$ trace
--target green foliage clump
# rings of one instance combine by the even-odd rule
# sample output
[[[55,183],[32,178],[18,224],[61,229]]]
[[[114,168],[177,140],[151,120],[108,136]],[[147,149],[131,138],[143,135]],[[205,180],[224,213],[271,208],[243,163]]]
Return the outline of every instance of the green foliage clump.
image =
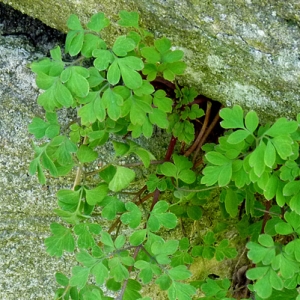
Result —
[[[197,128],[197,122],[206,128],[211,104],[207,105],[206,115],[198,100],[195,89],[186,87],[178,88],[176,76],[182,75],[186,66],[182,60],[183,52],[172,48],[170,40],[164,37],[154,41],[151,33],[139,27],[139,15],[134,12],[120,11],[118,24],[128,29],[127,33],[116,38],[110,49],[101,37],[101,31],[111,23],[102,13],[96,13],[84,27],[76,15],[71,15],[67,23],[69,30],[66,39],[65,54],[72,58],[71,62],[66,62],[59,47],[50,51],[51,58],[45,58],[31,65],[38,87],[44,91],[38,98],[38,104],[45,109],[45,119],[35,117],[27,128],[41,143],[32,145],[36,154],[29,167],[30,174],[37,174],[40,183],[45,184],[47,173],[54,177],[65,176],[77,170],[73,188],[58,190],[57,195],[58,208],[54,210],[62,222],[50,224],[52,235],[44,241],[49,255],[60,257],[66,252],[74,253],[78,265],[74,266],[71,274],[56,273],[56,281],[60,285],[55,294],[55,299],[114,299],[107,295],[114,293],[117,299],[151,299],[143,296],[142,287],[154,283],[169,300],[189,300],[201,295],[203,299],[239,299],[243,298],[268,299],[300,299],[296,288],[300,283],[300,204],[299,164],[300,114],[295,122],[280,117],[275,123],[261,126],[257,114],[252,110],[245,115],[240,105],[220,110],[221,127],[227,131],[217,142],[203,145],[204,163],[197,159],[203,132]],[[232,219],[248,250],[247,283],[237,289],[233,278],[201,279],[193,278],[189,266],[197,259],[222,261],[235,258],[238,252],[229,239],[220,237]],[[195,241],[185,236],[179,239],[168,238],[161,233],[175,230],[182,221],[198,221],[203,215],[212,190],[218,190],[220,213],[224,221]],[[155,127],[165,130],[172,135],[164,161],[157,160],[149,150],[142,147],[136,139],[142,136],[152,138]],[[147,168],[156,163],[157,169],[149,174],[144,185],[137,191],[131,192],[131,183],[135,180],[135,167]],[[110,140],[116,156],[105,165],[99,164],[99,154],[103,146]],[[60,122],[59,109],[71,109],[76,115],[70,124],[64,125]],[[130,154],[134,154],[140,163],[123,165],[119,162]],[[157,88],[158,83],[167,83],[174,87],[174,95],[162,88]],[[175,150],[176,141],[182,144],[181,150]],[[124,201],[123,192],[133,199]],[[190,154],[194,151],[194,158],[190,160]],[[93,181],[88,178],[98,175]],[[95,162],[101,167],[95,169]],[[191,147],[184,151],[186,145]]]

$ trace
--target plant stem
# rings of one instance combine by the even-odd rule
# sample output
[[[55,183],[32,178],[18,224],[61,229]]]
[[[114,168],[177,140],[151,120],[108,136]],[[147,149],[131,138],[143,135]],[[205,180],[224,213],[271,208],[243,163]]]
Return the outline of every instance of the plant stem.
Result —
[[[188,157],[196,148],[198,144],[199,142],[200,144],[201,139],[203,136],[205,132],[206,128],[208,124],[209,119],[212,105],[210,101],[207,102],[207,107],[205,117],[205,119],[201,129],[196,139],[193,144],[184,154],[184,156]]]

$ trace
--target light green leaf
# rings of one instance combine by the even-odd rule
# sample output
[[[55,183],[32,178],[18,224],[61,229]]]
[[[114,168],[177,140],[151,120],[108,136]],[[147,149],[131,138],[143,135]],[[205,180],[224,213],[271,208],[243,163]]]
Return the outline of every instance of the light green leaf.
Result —
[[[245,119],[245,124],[247,129],[252,133],[255,131],[259,123],[259,119],[256,112],[254,111],[249,111],[246,116]]]
[[[74,266],[72,269],[72,277],[71,277],[69,282],[70,286],[76,286],[79,288],[77,289],[81,289],[86,285],[88,278],[90,269],[86,267],[76,266]]]
[[[244,128],[243,115],[243,111],[241,107],[237,105],[236,105],[232,108],[224,108],[220,110],[220,116],[222,117],[223,121],[221,122],[221,126],[226,129],[233,128]]]
[[[264,191],[264,195],[267,200],[270,200],[274,198],[275,197],[278,186],[279,179],[278,178],[276,175],[272,174],[269,179],[266,186],[265,187]]]
[[[110,88],[109,88],[103,93],[102,97],[102,101],[105,108],[106,106],[107,110],[108,116],[113,120],[115,121],[119,119],[121,114],[121,107],[123,104],[123,100],[122,96],[121,96],[112,89]]]
[[[146,229],[141,229],[143,230],[138,230],[136,231],[131,235],[129,241],[130,239],[130,244],[134,246],[137,246],[143,243],[146,237],[147,231]]]
[[[106,266],[101,262],[98,262],[91,270],[91,274],[95,275],[96,283],[100,285],[104,284],[105,280],[108,278],[108,270]]]
[[[74,14],[70,15],[70,16],[67,21],[67,25],[69,29],[74,30],[82,30],[82,27],[79,19],[77,15]]]
[[[121,219],[122,223],[127,224],[129,224],[130,228],[132,228],[134,229],[140,225],[142,215],[141,211],[138,207],[137,205],[132,202],[129,202],[125,204],[126,210],[129,211],[123,214],[122,213]]]
[[[104,13],[100,12],[92,16],[90,20],[87,25],[87,27],[91,30],[96,31],[94,32],[99,32],[104,28],[108,26],[110,22],[105,16]]]
[[[281,136],[285,136],[296,131],[298,127],[298,125],[296,121],[290,121],[285,118],[280,118],[272,125],[270,129],[265,132],[264,134],[273,137]]]
[[[290,204],[290,208],[298,214],[300,214],[300,193],[298,193],[292,197],[289,204]]]
[[[109,185],[109,189],[115,192],[117,192],[127,187],[133,181],[135,177],[135,173],[133,170],[120,166],[116,166],[116,172],[113,178],[110,182]]]
[[[86,189],[85,190],[86,196],[86,200],[89,205],[96,205],[98,202],[98,204],[107,196],[108,188],[107,184],[103,183],[101,184],[100,184],[95,188],[90,190]]]
[[[245,140],[250,134],[247,130],[238,130],[232,133],[228,136],[228,143],[233,144],[237,144]]]
[[[264,160],[265,165],[271,168],[272,168],[275,162],[276,158],[276,154],[275,147],[273,145],[271,140],[268,140],[267,145],[265,149]]]
[[[254,172],[258,177],[262,175],[265,169],[265,165],[264,160],[266,146],[264,142],[262,141],[261,141],[257,148],[250,154],[249,153],[250,158],[249,159],[249,164],[252,168],[253,167]]]
[[[121,73],[119,68],[117,60],[116,60],[109,66],[107,74],[107,78],[108,82],[112,85],[115,85],[119,83],[121,77]]]
[[[292,144],[294,143],[291,137],[283,135],[282,136],[276,135],[277,136],[272,139],[272,142],[277,152],[281,158],[285,160],[290,156],[293,154]]]
[[[272,247],[274,246],[274,242],[271,236],[266,234],[261,234],[260,236],[259,234],[258,242],[262,245],[266,247]]]
[[[191,277],[191,273],[187,268],[187,267],[183,265],[180,265],[173,268],[168,271],[169,276],[174,280],[185,280]]]
[[[53,235],[45,239],[45,244],[47,249],[47,253],[52,256],[56,256],[60,257],[62,254],[64,250],[69,252],[73,252],[75,247],[75,243],[74,238],[69,229],[57,223],[52,223],[50,226],[51,231]]]
[[[124,203],[122,202],[118,199],[114,197],[108,196],[102,200],[101,205],[105,206],[104,207],[102,211],[102,217],[107,219],[109,220],[113,220],[116,216],[117,213],[122,213],[126,211]]]
[[[84,163],[88,163],[93,161],[98,158],[98,153],[93,150],[87,146],[85,145],[81,145],[77,152],[77,156],[80,162]]]
[[[119,56],[123,57],[127,55],[127,53],[133,50],[135,50],[134,49],[136,45],[134,41],[124,35],[118,37],[117,38],[112,48],[113,52],[118,56]]]
[[[283,222],[280,222],[275,225],[275,230],[278,234],[283,235],[288,235],[294,232],[294,231],[291,225],[287,223]]]
[[[138,21],[139,23],[139,14],[136,12],[129,12],[125,10],[121,10],[119,13],[120,20],[118,22],[119,25],[126,27],[130,27],[139,28]]]
[[[154,44],[156,48],[160,53],[164,53],[168,51],[171,47],[171,41],[165,37],[158,39],[154,41]]]
[[[140,58],[130,56],[122,58],[118,58],[118,63],[124,83],[128,88],[132,89],[136,89],[141,87],[143,81],[141,75],[135,70],[141,70],[143,67],[143,63]]]
[[[218,152],[210,151],[205,156],[206,159],[211,163],[215,165],[221,166],[222,165],[227,164],[232,161],[226,157],[222,154]]]

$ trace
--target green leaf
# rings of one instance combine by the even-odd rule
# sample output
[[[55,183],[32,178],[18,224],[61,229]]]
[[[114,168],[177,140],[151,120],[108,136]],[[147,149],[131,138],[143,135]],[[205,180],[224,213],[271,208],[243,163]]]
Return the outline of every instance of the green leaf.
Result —
[[[131,89],[137,89],[141,87],[143,82],[142,79],[141,75],[136,71],[138,70],[142,70],[144,65],[141,59],[137,57],[132,56],[129,56],[121,58],[118,59],[118,63],[121,73],[122,78],[126,86]]]
[[[277,152],[281,158],[285,160],[290,156],[293,154],[292,144],[294,143],[291,137],[283,135],[284,136],[280,136],[276,135],[277,136],[272,139],[272,142]]]
[[[159,52],[163,54],[164,53],[168,51],[171,47],[171,41],[165,37],[158,39],[154,41],[154,44],[156,48]]]
[[[252,133],[255,131],[259,123],[259,119],[256,112],[254,111],[249,111],[246,116],[245,119],[245,124],[247,129]]]
[[[298,127],[298,125],[296,121],[290,121],[285,118],[281,118],[277,120],[264,134],[272,137],[283,136],[285,136],[296,131]]]
[[[28,132],[32,134],[38,139],[44,137],[45,135],[46,130],[49,126],[50,125],[42,120],[42,119],[35,117],[29,125],[28,128]]]
[[[141,50],[141,55],[145,58],[148,63],[155,64],[158,62],[160,62],[161,56],[157,50],[153,47],[143,47]]]
[[[100,285],[104,284],[105,281],[108,277],[108,270],[106,266],[101,262],[98,262],[91,270],[91,274],[95,275],[96,283]]]
[[[72,276],[70,279],[70,286],[76,286],[79,288],[77,289],[82,289],[86,284],[88,279],[89,273],[89,268],[78,266],[74,266],[72,269]]]
[[[94,238],[93,237],[90,231],[91,231],[94,231],[94,233],[99,234],[101,230],[101,229],[100,225],[96,224],[78,224],[76,226],[75,224],[74,231],[77,236],[78,234],[78,239],[77,243],[79,248],[82,249],[87,249],[92,248],[95,244]],[[92,227],[91,226],[91,225],[94,225],[94,228]],[[90,227],[91,227],[91,230],[90,229]]]
[[[102,211],[102,217],[103,217],[109,220],[113,220],[116,216],[117,213],[121,213],[126,211],[124,203],[122,202],[118,199],[114,197],[108,196],[102,200],[101,205],[105,206],[104,207]]]
[[[121,77],[121,73],[116,59],[109,67],[108,70],[107,74],[107,78],[108,82],[112,85],[115,85],[119,83]]]
[[[129,279],[124,293],[123,300],[130,300],[137,299],[141,299],[142,296],[141,295],[138,291],[141,289],[141,285],[138,281],[131,279]]]
[[[94,32],[99,32],[104,28],[108,26],[110,22],[109,19],[106,18],[104,14],[104,13],[100,13],[102,12],[96,14],[91,17],[90,22],[88,22],[87,27],[91,30],[96,31]]]
[[[58,256],[58,257],[62,256],[63,251],[73,252],[75,247],[75,244],[74,239],[69,229],[57,223],[52,223],[50,226],[51,231],[53,235],[52,236],[45,239],[45,244],[47,249],[47,253],[52,256]]]
[[[70,90],[71,93],[78,97],[85,97],[88,95],[89,91],[89,83],[87,79],[85,78],[89,76],[89,74],[88,70],[82,67],[78,67],[76,66],[74,67],[70,67],[62,72],[61,77],[62,82],[65,83],[66,87]]]
[[[257,148],[250,154],[248,155],[250,156],[249,160],[249,164],[253,169],[255,174],[259,177],[262,175],[265,170],[265,166],[264,161],[266,145],[265,144],[263,141],[261,141]]]
[[[231,179],[232,175],[232,165],[233,164],[229,163],[228,164],[220,166],[209,166],[204,168],[203,172],[204,176],[201,179],[201,184],[206,184],[207,186],[211,186],[215,184],[217,182],[220,187],[228,185]]]
[[[258,242],[262,245],[266,247],[272,247],[274,246],[274,242],[271,236],[266,234],[261,234],[258,239]]]
[[[297,181],[293,181],[289,182],[288,183],[284,185],[283,190],[283,195],[285,196],[289,196],[294,195],[300,192],[300,183],[297,179]]]
[[[79,54],[82,48],[84,39],[84,31],[82,30],[70,31],[69,32],[67,35],[66,41],[65,52],[70,54],[71,56],[75,56]]]
[[[118,24],[124,27],[130,27],[139,28],[138,21],[139,23],[139,14],[136,12],[129,12],[125,10],[121,10],[119,13],[120,21],[119,19]]]
[[[67,25],[69,29],[74,30],[81,30],[82,28],[80,21],[77,15],[74,14],[70,15],[70,16],[67,21]]]
[[[130,228],[134,228],[133,229],[139,226],[141,221],[142,214],[140,210],[137,205],[131,202],[129,202],[125,204],[126,210],[129,211],[123,214],[122,213],[121,219],[122,223],[127,224],[129,224]]]
[[[189,284],[173,281],[172,285],[169,289],[168,291],[168,295],[170,300],[174,300],[178,299],[185,300],[190,300],[195,293],[196,295],[196,288]]]
[[[129,277],[129,273],[127,269],[123,266],[118,257],[113,257],[115,258],[110,259],[108,263],[108,265],[110,269],[110,275],[113,276],[114,280],[118,282],[121,282]]]
[[[192,206],[188,206],[187,209],[187,214],[190,219],[195,220],[200,220],[202,216],[203,213],[202,212],[201,208],[198,206],[194,206],[194,205]]]
[[[275,248],[273,247],[264,247],[258,244],[253,242],[250,242],[246,245],[249,250],[248,254],[248,258],[252,260],[254,262],[252,263],[257,263],[261,261],[266,265],[271,263],[275,256]]]
[[[114,243],[112,239],[110,234],[108,232],[104,231],[102,231],[101,235],[101,239],[100,239],[103,244],[112,248],[116,248],[114,246]]]
[[[112,54],[109,50],[95,49],[92,54],[96,58],[93,63],[96,68],[100,71],[106,70],[110,64],[114,61],[114,58]]]
[[[237,216],[239,210],[239,206],[242,200],[238,196],[237,192],[229,188],[229,189],[226,190],[225,205],[226,210],[230,215],[233,218]]]
[[[166,274],[164,274],[162,275],[156,279],[155,283],[159,286],[161,290],[165,290],[169,289],[170,285],[171,287],[172,282],[171,278]]]
[[[164,162],[160,167],[160,171],[161,171],[163,175],[170,177],[174,177],[177,178],[177,170],[178,170],[176,166],[170,162]]]
[[[85,145],[81,145],[77,152],[77,156],[78,158],[81,163],[88,163],[93,161],[97,159],[98,158],[98,154],[97,152],[92,150],[92,149]]]
[[[103,104],[106,109],[107,107],[107,113],[110,118],[115,121],[119,119],[121,114],[121,107],[123,104],[123,100],[122,96],[121,96],[112,89],[110,88],[109,88],[103,93],[102,98]]]
[[[78,204],[80,200],[80,191],[66,190],[62,189],[57,192],[58,204],[60,208],[66,211],[70,211],[73,212],[77,210]]]
[[[147,230],[145,229],[141,229],[143,230],[138,230],[133,233],[130,237],[130,244],[134,246],[137,246],[143,243],[146,237]]]
[[[127,53],[133,50],[135,50],[134,49],[136,45],[134,41],[130,38],[124,35],[118,37],[117,38],[112,48],[113,52],[118,56],[119,56],[123,57],[127,55]]]
[[[187,268],[187,267],[183,265],[180,265],[173,268],[168,271],[168,274],[172,280],[185,280],[191,277],[191,273]]]
[[[267,145],[265,149],[264,160],[264,164],[269,167],[272,168],[275,163],[276,158],[276,154],[275,147],[273,145],[271,140],[268,140]]]
[[[117,192],[129,186],[129,184],[133,181],[135,177],[135,173],[133,170],[120,166],[116,166],[116,172],[109,184],[109,189],[115,192]]]
[[[291,198],[289,205],[290,203],[290,208],[298,214],[300,214],[300,193],[299,193],[295,195]]]
[[[294,231],[291,225],[287,223],[283,222],[280,222],[275,225],[275,230],[278,234],[283,235],[288,235],[294,232]]]
[[[95,188],[90,190],[86,189],[85,190],[86,196],[86,200],[89,205],[95,205],[101,203],[102,200],[107,196],[108,188],[107,184],[103,183],[101,184],[100,184]]]
[[[270,200],[274,198],[276,194],[278,186],[279,180],[277,176],[272,174],[270,177],[264,190],[264,195],[267,200]]]
[[[237,144],[245,140],[250,134],[248,131],[244,130],[238,130],[232,133],[228,136],[228,143],[233,144]]]
[[[223,121],[221,122],[221,126],[226,129],[233,128],[240,128],[244,129],[243,115],[243,111],[241,107],[237,105],[236,105],[232,108],[224,108],[220,110],[220,116],[222,117]]]
[[[69,280],[64,274],[57,272],[55,275],[55,276],[57,283],[63,286],[67,286],[69,284]]]
[[[205,156],[206,159],[211,163],[215,165],[221,166],[229,163],[231,160],[226,157],[222,154],[218,152],[210,151]]]
[[[152,124],[156,125],[160,128],[164,128],[164,129],[168,128],[169,124],[168,120],[167,115],[166,113],[156,108],[153,108],[152,113],[149,114],[149,119]]]

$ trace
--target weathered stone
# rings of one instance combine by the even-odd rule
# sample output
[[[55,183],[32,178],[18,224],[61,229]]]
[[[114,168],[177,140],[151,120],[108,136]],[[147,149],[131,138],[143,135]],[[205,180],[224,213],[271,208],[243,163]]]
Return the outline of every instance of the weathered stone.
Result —
[[[66,31],[66,20],[71,13],[75,13],[85,22],[95,12],[102,11],[113,21],[117,19],[117,14],[121,9],[139,11],[143,25],[158,36],[164,35],[171,39],[174,45],[185,51],[185,57],[188,67],[182,83],[195,86],[201,94],[227,105],[238,103],[245,108],[251,108],[256,110],[267,118],[275,116],[295,116],[300,106],[300,63],[299,59],[300,39],[300,4],[298,0],[248,0],[244,1],[238,0],[233,1],[221,0],[212,1],[208,0],[132,0],[126,1],[104,0],[100,2],[96,0],[81,1],[75,0],[59,0],[53,1],[31,0],[0,0],[31,16],[41,19],[45,23],[62,31]],[[114,39],[118,30],[114,29],[106,33]]]

